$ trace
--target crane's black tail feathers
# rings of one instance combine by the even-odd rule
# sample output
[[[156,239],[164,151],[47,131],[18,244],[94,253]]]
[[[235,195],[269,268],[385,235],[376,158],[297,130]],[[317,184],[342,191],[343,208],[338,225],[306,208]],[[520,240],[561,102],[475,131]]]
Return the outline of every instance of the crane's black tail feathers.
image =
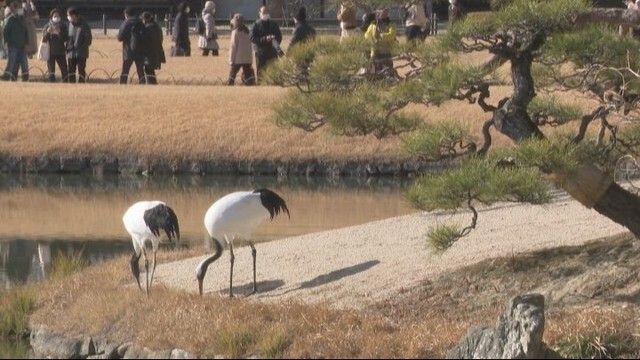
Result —
[[[287,214],[290,219],[290,214],[286,204],[284,200],[279,195],[272,191],[268,189],[258,189],[253,192],[255,193],[259,193],[262,205],[269,211],[271,221],[276,216],[282,211],[287,213]]]
[[[164,230],[170,242],[175,238],[178,242],[180,239],[180,235],[178,219],[174,211],[168,205],[161,204],[146,211],[145,212],[143,217],[146,224],[155,236],[160,236],[160,230]]]

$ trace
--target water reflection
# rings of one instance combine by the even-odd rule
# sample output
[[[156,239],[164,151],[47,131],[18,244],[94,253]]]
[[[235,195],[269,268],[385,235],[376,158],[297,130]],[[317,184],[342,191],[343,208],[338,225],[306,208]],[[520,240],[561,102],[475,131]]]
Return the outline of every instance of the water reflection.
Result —
[[[413,211],[403,200],[402,194],[411,183],[410,179],[378,178],[374,179],[352,178],[331,180],[301,177],[280,178],[276,177],[186,176],[107,176],[101,177],[74,175],[27,176],[0,175],[0,247],[0,279],[6,288],[18,283],[39,281],[45,278],[53,257],[60,252],[69,255],[83,250],[91,265],[131,252],[131,241],[122,224],[122,214],[134,201],[158,199],[169,203],[179,216],[182,237],[187,246],[206,246],[203,218],[205,211],[217,199],[228,192],[265,187],[273,189],[285,198],[291,213],[291,219],[277,218],[258,227],[254,234],[256,242],[348,226],[409,213]]]
[[[52,257],[62,255],[71,256],[79,254],[91,265],[100,263],[131,252],[131,246],[125,242],[114,240],[71,241],[60,239],[53,239],[46,241],[23,239],[17,239],[0,242],[0,281],[6,290],[13,286],[25,283],[41,281],[47,278],[52,264]]]

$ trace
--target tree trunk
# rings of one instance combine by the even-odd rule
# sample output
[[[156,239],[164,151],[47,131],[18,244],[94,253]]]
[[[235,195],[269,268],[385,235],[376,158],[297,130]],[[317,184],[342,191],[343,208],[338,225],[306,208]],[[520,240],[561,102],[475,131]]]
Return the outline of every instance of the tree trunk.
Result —
[[[614,182],[610,175],[593,165],[586,165],[571,175],[561,174],[550,174],[549,179],[563,188],[574,198],[587,207],[593,209],[617,223],[627,227],[636,237],[640,237],[640,197],[624,189]],[[531,75],[531,66],[533,59],[531,48],[515,51],[516,55],[507,57],[511,63],[511,73],[514,86],[514,93],[504,105],[493,113],[493,121],[496,129],[516,143],[534,137],[544,140],[544,135],[540,130],[531,120],[527,112],[528,105],[535,95],[534,84]]]
[[[640,197],[626,190],[613,181],[612,183],[600,199],[593,208],[596,211],[617,223],[627,227],[637,238],[640,237]]]

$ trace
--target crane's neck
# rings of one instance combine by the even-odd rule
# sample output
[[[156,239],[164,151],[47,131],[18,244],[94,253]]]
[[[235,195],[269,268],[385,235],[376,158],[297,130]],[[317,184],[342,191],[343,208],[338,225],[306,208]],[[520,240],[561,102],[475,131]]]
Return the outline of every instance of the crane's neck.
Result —
[[[205,259],[197,266],[196,271],[196,275],[198,282],[200,296],[203,294],[203,284],[204,278],[208,269],[209,265],[219,258],[221,256],[223,249],[221,243],[217,239],[213,238],[213,242],[215,247],[215,251],[213,255]]]

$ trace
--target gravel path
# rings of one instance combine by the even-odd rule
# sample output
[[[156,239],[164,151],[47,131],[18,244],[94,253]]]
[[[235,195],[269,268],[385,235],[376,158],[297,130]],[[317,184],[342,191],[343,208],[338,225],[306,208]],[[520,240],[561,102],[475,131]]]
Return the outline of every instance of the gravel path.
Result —
[[[477,228],[443,254],[436,253],[426,245],[426,237],[429,227],[439,222],[459,221],[465,226],[470,221],[471,213],[422,212],[341,229],[287,238],[257,245],[257,274],[259,293],[251,298],[269,301],[294,298],[307,302],[325,301],[338,308],[361,308],[370,303],[385,299],[415,285],[420,281],[445,271],[475,263],[484,259],[511,255],[532,250],[565,245],[577,245],[596,238],[627,232],[625,228],[581,205],[565,195],[560,195],[550,205],[536,206],[509,203],[495,204],[491,209],[481,209]],[[156,270],[156,278],[159,282],[188,291],[197,292],[195,268],[205,255],[165,264],[159,264]],[[210,266],[204,285],[205,296],[228,295],[229,275],[229,253],[225,250],[221,258]],[[250,248],[235,246],[234,293],[239,296],[250,291],[252,284],[252,269]],[[295,209],[291,209],[291,217],[295,216]]]

